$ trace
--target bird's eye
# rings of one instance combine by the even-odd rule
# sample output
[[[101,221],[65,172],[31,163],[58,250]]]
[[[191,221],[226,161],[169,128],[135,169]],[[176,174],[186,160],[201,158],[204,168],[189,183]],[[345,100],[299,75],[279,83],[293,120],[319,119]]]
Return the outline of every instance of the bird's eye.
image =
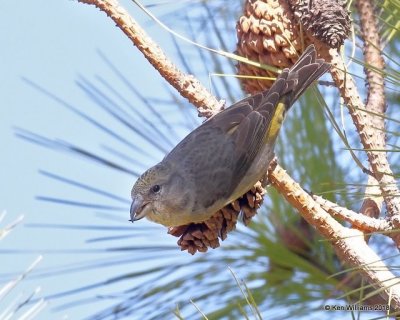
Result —
[[[151,187],[151,191],[154,193],[156,193],[160,192],[161,188],[160,185],[155,185]]]

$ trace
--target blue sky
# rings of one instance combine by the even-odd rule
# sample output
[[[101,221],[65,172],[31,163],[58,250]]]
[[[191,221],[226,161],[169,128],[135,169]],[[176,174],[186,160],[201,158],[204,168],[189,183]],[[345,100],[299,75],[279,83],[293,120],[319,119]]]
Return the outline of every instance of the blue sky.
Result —
[[[112,146],[129,154],[129,149],[35,88],[27,82],[32,82],[84,112],[129,138],[132,132],[112,119],[82,92],[76,82],[84,83],[85,79],[98,83],[98,76],[109,82],[134,105],[140,107],[140,103],[121,82],[107,65],[101,55],[106,56],[144,96],[158,90],[161,98],[168,97],[165,87],[166,83],[157,74],[110,19],[93,7],[73,1],[40,0],[36,1],[0,1],[0,37],[2,44],[0,55],[0,131],[2,152],[0,177],[3,184],[0,194],[0,210],[7,210],[7,216],[2,226],[14,220],[21,214],[25,214],[24,225],[18,227],[0,243],[2,252],[0,272],[2,281],[12,277],[11,273],[22,271],[40,254],[45,255],[38,270],[85,261],[110,257],[100,253],[54,253],[60,250],[91,249],[100,250],[104,248],[102,243],[84,244],[87,239],[104,236],[104,232],[30,227],[36,223],[61,224],[86,224],[132,227],[127,223],[130,191],[135,178],[92,163],[74,155],[46,149],[15,137],[16,128],[22,128],[52,139],[61,139],[96,152],[104,152],[102,145]],[[36,200],[38,196],[58,197],[81,201],[107,204],[107,200],[99,196],[65,184],[40,174],[39,169],[92,185],[126,199],[126,203],[118,203],[122,210],[110,219],[99,217],[95,210],[65,206]],[[114,266],[97,272],[76,273],[48,278],[34,278],[23,282],[15,291],[28,294],[39,284],[42,289],[42,296],[92,283],[127,270],[125,266]],[[132,10],[140,23],[144,23],[154,38],[167,48],[172,48],[165,32],[149,24],[146,16],[136,10],[131,2],[125,0],[124,4]],[[93,309],[75,308],[52,313],[54,305],[50,305],[39,319],[53,319],[68,315],[72,320],[92,313]],[[150,165],[161,159],[163,155],[153,151],[154,158],[144,157],[140,160]],[[177,241],[163,232],[162,240],[173,245]],[[14,254],[6,253],[7,250],[25,251],[29,253]],[[174,6],[168,6],[164,11],[174,10]],[[146,146],[144,141],[132,141],[136,143]]]

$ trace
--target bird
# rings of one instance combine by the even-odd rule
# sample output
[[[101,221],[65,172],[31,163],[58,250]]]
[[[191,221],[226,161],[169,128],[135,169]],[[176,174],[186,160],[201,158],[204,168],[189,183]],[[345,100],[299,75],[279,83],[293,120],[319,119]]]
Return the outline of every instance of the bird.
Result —
[[[276,140],[286,114],[293,104],[312,83],[329,70],[330,64],[321,59],[317,59],[314,45],[310,45],[304,51],[296,63],[289,69],[283,69],[270,89],[245,98],[211,117],[191,132],[166,155],[163,160],[143,173],[133,185],[131,193],[130,221],[134,222],[145,217],[151,221],[168,227],[172,227],[204,222],[220,209],[243,195],[253,187],[255,183],[263,177],[274,156],[274,149]]]

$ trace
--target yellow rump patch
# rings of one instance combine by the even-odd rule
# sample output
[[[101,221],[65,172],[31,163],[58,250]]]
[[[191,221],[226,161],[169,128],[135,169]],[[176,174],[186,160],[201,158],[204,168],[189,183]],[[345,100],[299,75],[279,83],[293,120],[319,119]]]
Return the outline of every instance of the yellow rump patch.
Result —
[[[286,110],[285,103],[281,101],[276,107],[274,115],[272,117],[269,128],[267,131],[266,136],[265,138],[267,142],[275,139],[277,136],[282,125],[282,123],[285,117]]]

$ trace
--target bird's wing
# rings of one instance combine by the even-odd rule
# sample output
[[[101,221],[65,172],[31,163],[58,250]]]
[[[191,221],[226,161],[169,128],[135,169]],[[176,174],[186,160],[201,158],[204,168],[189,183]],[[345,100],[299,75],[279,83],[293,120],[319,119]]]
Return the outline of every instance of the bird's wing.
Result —
[[[316,54],[314,46],[312,45],[307,48],[299,59],[291,69],[284,69],[269,90],[257,94],[246,98],[238,102],[210,119],[210,125],[220,128],[225,133],[229,135],[234,143],[234,152],[232,155],[234,162],[235,173],[232,179],[232,188],[235,188],[242,179],[250,167],[265,143],[270,143],[272,148],[275,141],[285,113],[298,98],[307,88],[313,82],[328,70],[330,65],[322,60],[316,59]]]
[[[179,163],[185,175],[189,177],[193,183],[191,187],[195,189],[198,205],[205,208],[211,206],[218,200],[229,197],[240,182],[252,164],[265,143],[270,143],[272,148],[281,124],[276,120],[284,117],[284,113],[298,97],[312,82],[326,71],[329,65],[320,60],[315,60],[315,48],[311,45],[291,70],[285,68],[269,90],[246,98],[217,114],[204,123],[188,135],[164,160]]]
[[[231,181],[230,192],[232,192],[243,178],[266,141],[268,130],[276,111],[276,107],[286,86],[287,71],[278,79],[270,90],[244,99],[236,103],[227,109],[210,119],[210,125],[219,128],[229,136],[234,145],[233,154],[229,155],[233,160],[234,174]]]
[[[222,131],[219,127],[212,125],[208,120],[188,135],[162,160],[169,163],[184,177],[186,187],[190,189],[196,195],[192,210],[193,212],[203,211],[214,205],[217,201],[226,199],[230,196],[231,182],[235,172],[234,162],[234,144],[229,135]]]

